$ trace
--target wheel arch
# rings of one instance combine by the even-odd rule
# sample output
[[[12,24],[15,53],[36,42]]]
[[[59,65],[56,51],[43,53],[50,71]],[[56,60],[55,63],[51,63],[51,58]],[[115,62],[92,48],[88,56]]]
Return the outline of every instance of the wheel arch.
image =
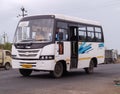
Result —
[[[67,65],[65,60],[60,60],[55,63],[61,62],[63,66],[63,70],[66,71],[67,69]]]
[[[11,63],[10,62],[6,62],[5,61],[4,66],[7,64],[9,64],[11,67]]]

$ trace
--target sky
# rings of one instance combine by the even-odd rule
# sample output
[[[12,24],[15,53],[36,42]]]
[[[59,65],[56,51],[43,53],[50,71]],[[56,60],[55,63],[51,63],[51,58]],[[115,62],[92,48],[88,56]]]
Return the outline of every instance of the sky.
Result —
[[[9,43],[10,42],[12,42],[16,27],[18,23],[18,21],[22,18],[17,16],[22,13],[21,12],[20,8],[23,6],[27,11],[28,16],[34,15],[51,14],[62,14],[66,15],[71,16],[82,18],[90,20],[94,20],[100,22],[103,27],[105,40],[105,47],[108,49],[115,49],[119,51],[120,54],[120,45],[119,41],[120,35],[120,0],[0,0],[0,42],[4,33],[4,31],[8,38]]]

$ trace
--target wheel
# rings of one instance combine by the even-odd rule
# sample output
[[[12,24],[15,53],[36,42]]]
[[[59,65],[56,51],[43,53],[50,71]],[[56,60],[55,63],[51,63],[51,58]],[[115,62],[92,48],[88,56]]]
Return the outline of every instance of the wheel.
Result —
[[[94,72],[94,61],[92,60],[91,59],[90,64],[88,68],[85,68],[85,72],[88,74],[90,74]]]
[[[54,71],[51,72],[53,76],[53,77],[58,78],[60,78],[63,74],[63,69],[64,71],[63,64],[61,62],[57,62],[59,63],[56,63],[54,70]]]
[[[32,72],[32,70],[30,69],[19,69],[20,74],[22,74],[24,76],[30,76],[30,75]]]
[[[6,63],[5,66],[6,71],[7,70],[11,69],[11,67],[10,63]]]

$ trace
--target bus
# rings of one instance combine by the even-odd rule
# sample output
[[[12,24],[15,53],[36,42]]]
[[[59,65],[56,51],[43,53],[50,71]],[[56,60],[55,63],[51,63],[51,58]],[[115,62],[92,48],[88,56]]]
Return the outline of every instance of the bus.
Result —
[[[46,71],[53,75],[53,77],[59,78],[60,77],[67,72],[77,69],[81,68],[85,70],[85,72],[89,74],[94,72],[94,68],[99,64],[103,63],[104,61],[104,41],[103,30],[101,24],[98,22],[69,16],[56,14],[54,15],[38,15],[25,17],[20,20],[17,26],[16,31],[14,37],[12,48],[12,67],[19,70],[20,74],[23,76],[30,76],[33,70],[34,71]]]

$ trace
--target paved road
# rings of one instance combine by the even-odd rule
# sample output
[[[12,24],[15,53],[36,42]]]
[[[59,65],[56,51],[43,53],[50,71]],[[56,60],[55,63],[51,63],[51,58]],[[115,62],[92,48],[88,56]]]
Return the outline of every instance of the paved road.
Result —
[[[95,69],[95,73],[90,75],[85,74],[85,73],[83,70],[75,71],[69,73],[65,76],[59,79],[55,79],[50,76],[49,73],[39,72],[33,72],[31,76],[29,77],[23,77],[19,74],[18,70],[11,70],[7,71],[3,69],[0,70],[0,94],[108,94],[120,94],[120,88],[119,86],[115,86],[113,82],[114,79],[119,79],[120,77],[120,64],[109,64],[107,65],[103,65],[97,66],[99,67]]]

